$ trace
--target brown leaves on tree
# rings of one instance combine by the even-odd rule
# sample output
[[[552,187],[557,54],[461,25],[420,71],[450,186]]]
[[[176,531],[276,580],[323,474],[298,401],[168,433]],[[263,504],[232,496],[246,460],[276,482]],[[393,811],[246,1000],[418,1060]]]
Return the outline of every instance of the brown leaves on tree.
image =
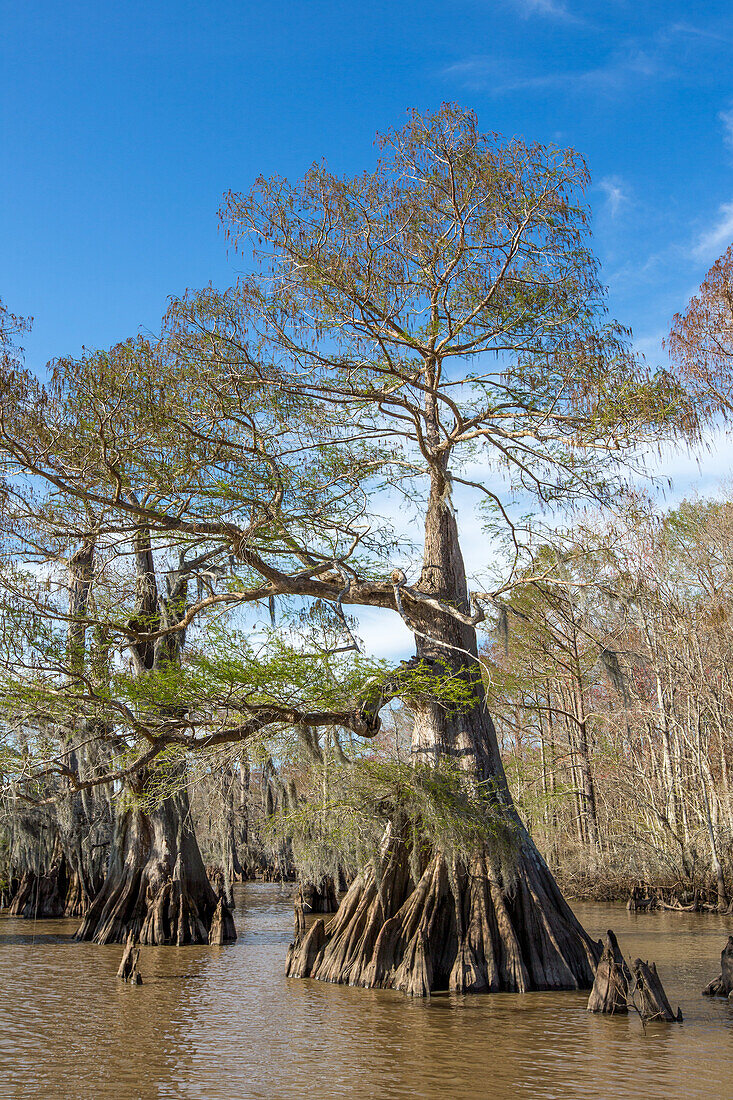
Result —
[[[712,265],[706,275],[697,294],[692,297],[684,313],[675,314],[666,347],[692,392],[698,414],[702,420],[721,415],[727,418],[733,411],[733,243]]]

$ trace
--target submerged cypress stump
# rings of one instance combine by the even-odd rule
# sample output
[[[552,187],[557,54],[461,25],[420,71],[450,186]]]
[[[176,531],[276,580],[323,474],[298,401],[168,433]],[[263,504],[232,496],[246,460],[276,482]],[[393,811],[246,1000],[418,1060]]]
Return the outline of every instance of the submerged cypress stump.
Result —
[[[637,958],[632,964],[632,974],[634,981],[633,995],[641,1016],[645,1021],[661,1020],[669,1022],[682,1022],[683,1018],[679,1005],[676,1016],[671,1008],[654,963],[649,964]]]
[[[587,1007],[590,1012],[609,1014],[628,1014],[629,1008],[634,1008],[644,1021],[662,1020],[668,1022],[682,1022],[683,1017],[679,1007],[675,1016],[668,1000],[654,963],[649,964],[637,958],[629,969],[612,930],[607,930],[604,947]]]
[[[127,939],[117,974],[117,978],[123,981],[138,985],[142,984],[142,978],[138,966],[140,950],[135,947],[135,935],[131,931]]]
[[[597,968],[596,975],[587,1006],[588,1011],[596,1013],[613,1014],[628,1014],[629,985],[630,973],[613,931],[609,929],[606,935],[603,952]]]
[[[209,945],[222,945],[236,941],[236,933],[232,914],[224,898],[220,897],[212,919],[209,935]]]

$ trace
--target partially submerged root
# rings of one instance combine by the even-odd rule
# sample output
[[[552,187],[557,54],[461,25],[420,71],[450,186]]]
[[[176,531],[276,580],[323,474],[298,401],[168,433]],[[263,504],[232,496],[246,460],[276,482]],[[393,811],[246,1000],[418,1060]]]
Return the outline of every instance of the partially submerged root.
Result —
[[[209,945],[224,945],[237,939],[232,914],[223,897],[220,897],[212,919],[209,935]]]
[[[436,990],[449,990],[456,993],[590,988],[601,947],[586,934],[563,898],[549,870],[525,832],[509,879],[487,851],[476,856],[468,865],[452,862],[441,852],[434,853],[415,882],[407,848],[402,839],[391,837],[377,863],[366,868],[355,880],[329,925],[317,920],[299,944],[290,945],[287,974],[358,986],[396,989],[414,996],[425,996]]]
[[[721,954],[721,974],[703,990],[703,995],[728,997],[733,995],[733,936],[729,936],[728,940]]]

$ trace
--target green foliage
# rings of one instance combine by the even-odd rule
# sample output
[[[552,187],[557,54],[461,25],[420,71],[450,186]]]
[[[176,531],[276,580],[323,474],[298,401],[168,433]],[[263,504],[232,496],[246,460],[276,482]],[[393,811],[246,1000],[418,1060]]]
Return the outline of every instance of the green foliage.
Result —
[[[416,870],[434,850],[440,850],[450,857],[467,860],[488,847],[496,854],[508,853],[515,841],[515,824],[504,811],[492,780],[476,785],[452,760],[440,759],[435,766],[413,765],[383,755],[364,757],[347,766],[331,759],[301,779],[298,804],[282,807],[269,823],[274,837],[291,842],[296,865],[307,880],[317,881],[325,874],[336,874],[339,868],[354,872],[379,851],[389,825],[407,840]]]

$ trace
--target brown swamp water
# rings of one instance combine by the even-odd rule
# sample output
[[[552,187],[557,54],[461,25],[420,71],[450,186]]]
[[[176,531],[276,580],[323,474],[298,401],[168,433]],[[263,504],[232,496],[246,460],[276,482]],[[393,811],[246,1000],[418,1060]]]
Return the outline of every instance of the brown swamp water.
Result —
[[[638,1018],[597,1018],[585,1013],[587,995],[574,993],[461,997],[435,996],[428,1002],[412,1002],[398,994],[340,987],[282,977],[292,925],[292,901],[278,885],[250,884],[237,889],[238,943],[222,948],[141,948],[142,987],[128,987],[114,979],[122,948],[72,943],[75,921],[28,922],[0,915],[0,1096],[59,1098],[227,1098],[281,1100],[303,1096],[365,1098],[578,1098],[642,1097],[657,1098],[733,1097],[733,1010],[726,1001],[703,998],[699,991],[718,972],[719,954],[733,926],[733,919],[710,915],[628,914],[622,906],[576,905],[578,916],[596,937],[613,926],[626,956],[655,959],[673,1005],[681,1004],[686,1021],[681,1025],[650,1024],[644,1032]]]

